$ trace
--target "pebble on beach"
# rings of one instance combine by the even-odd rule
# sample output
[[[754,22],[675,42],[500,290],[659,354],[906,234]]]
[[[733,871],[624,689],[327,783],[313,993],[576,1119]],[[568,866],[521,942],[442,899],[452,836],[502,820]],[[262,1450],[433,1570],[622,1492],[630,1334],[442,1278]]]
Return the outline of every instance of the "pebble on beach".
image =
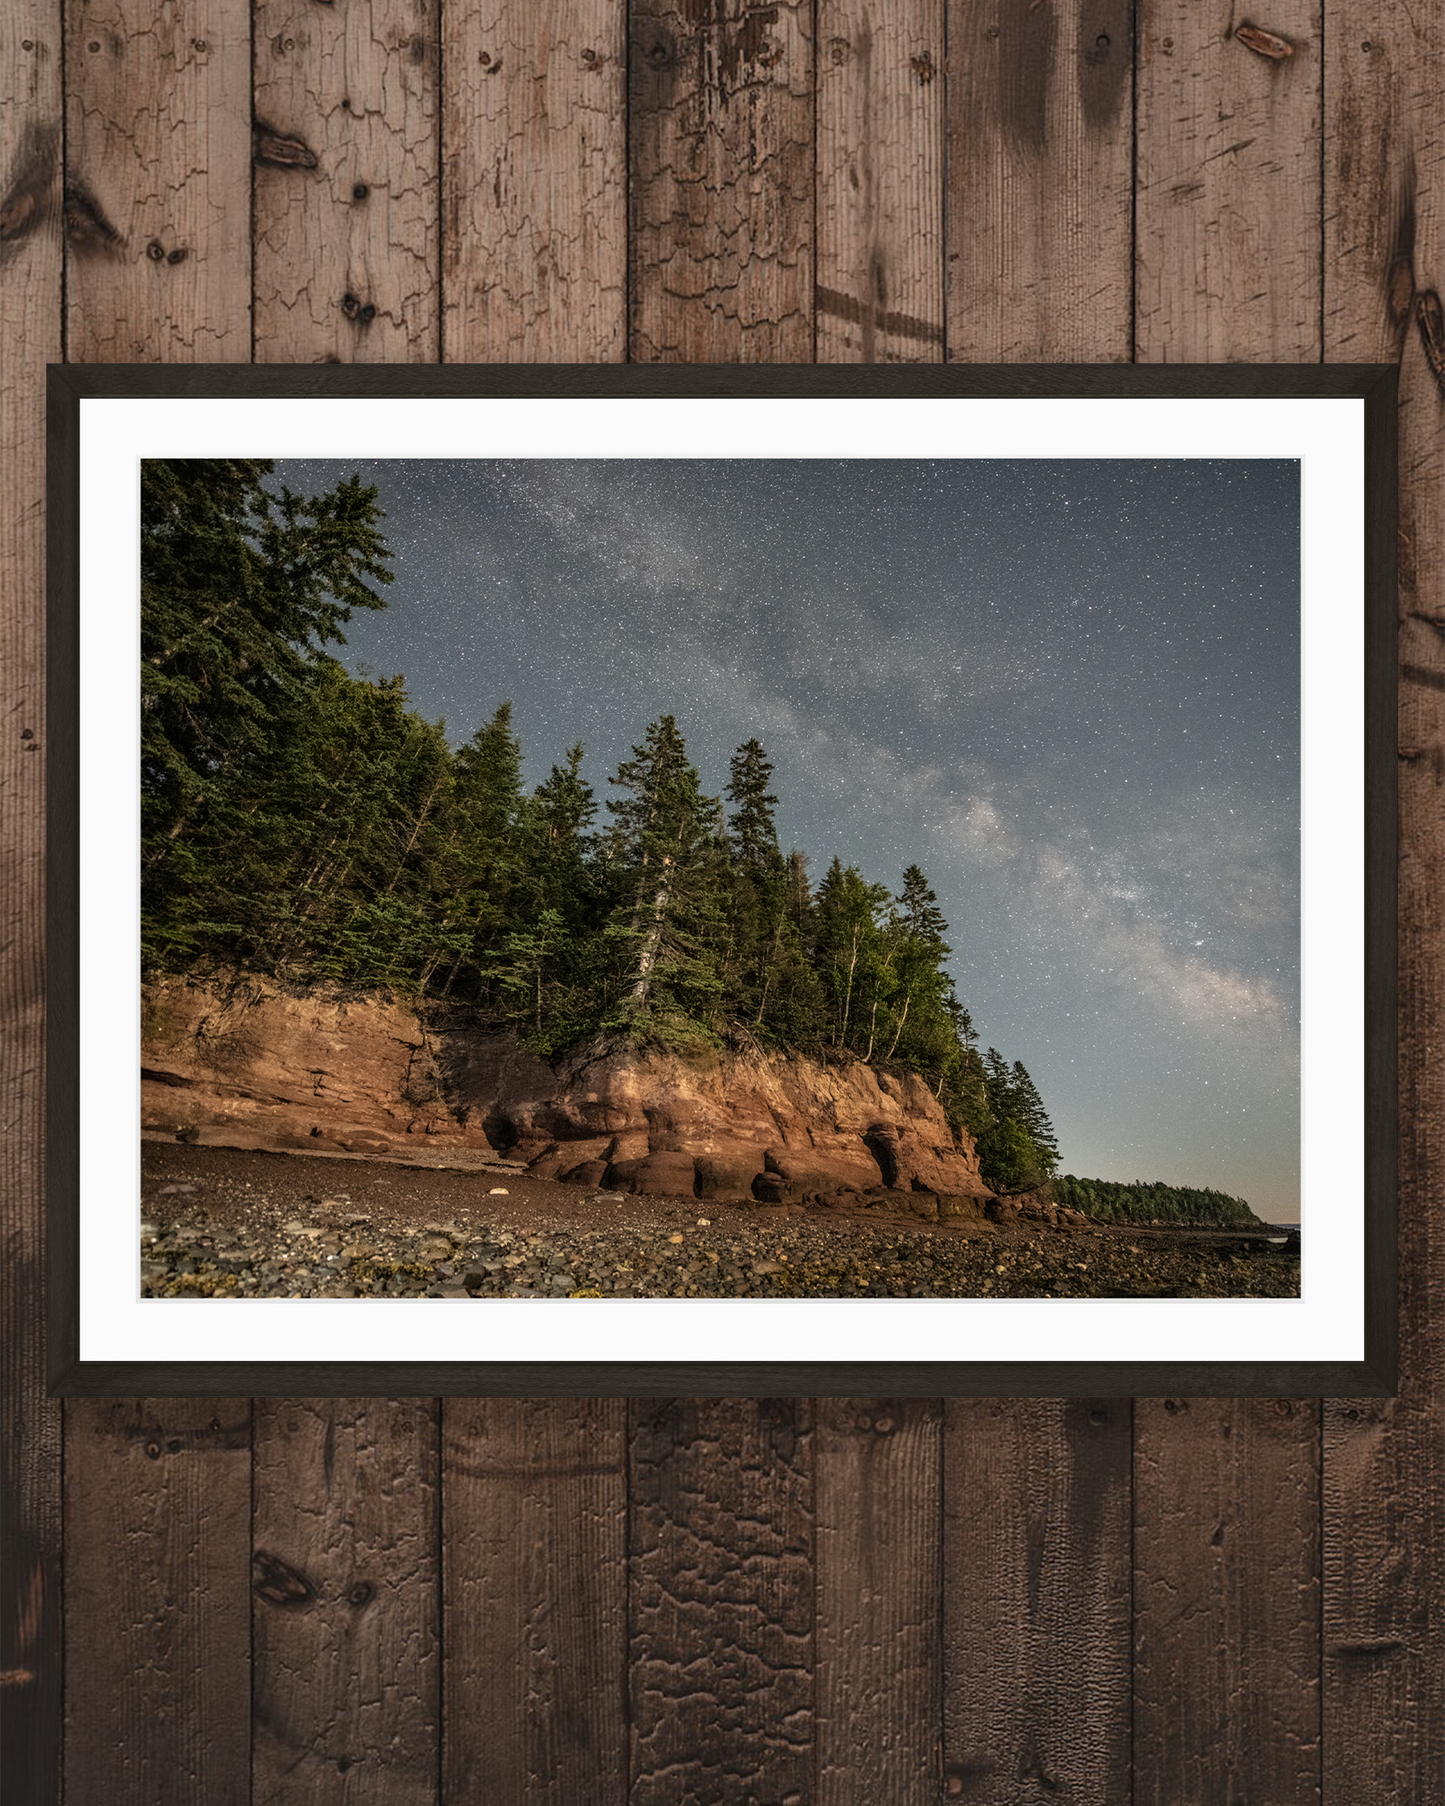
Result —
[[[482,1187],[475,1174],[355,1161],[348,1169],[350,1191],[339,1195],[320,1186],[309,1158],[146,1143],[143,1149],[142,1295],[152,1297],[371,1299],[393,1297],[464,1299],[725,1298],[1291,1297],[1299,1295],[1299,1259],[1257,1238],[1083,1228],[999,1228],[979,1221],[933,1224],[900,1215],[898,1198],[859,1199],[854,1210],[712,1203],[714,1215],[698,1219],[693,1198],[630,1197],[522,1177],[510,1190]]]

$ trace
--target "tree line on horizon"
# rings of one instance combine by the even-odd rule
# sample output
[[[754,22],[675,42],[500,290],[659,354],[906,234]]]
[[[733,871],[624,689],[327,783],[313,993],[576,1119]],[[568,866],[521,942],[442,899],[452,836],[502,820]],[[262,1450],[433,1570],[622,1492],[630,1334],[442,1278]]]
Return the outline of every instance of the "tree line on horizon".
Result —
[[[460,747],[409,706],[403,677],[352,676],[328,651],[355,608],[381,609],[391,576],[376,490],[351,477],[317,498],[270,484],[270,460],[145,461],[142,467],[142,959],[147,972],[203,973],[238,967],[298,982],[390,989],[467,1006],[549,1058],[606,1029],[676,1046],[699,1037],[859,1059],[920,1074],[957,1127],[976,1137],[984,1173],[999,1188],[1021,1191],[1058,1171],[1059,1151],[1044,1103],[1023,1064],[984,1050],[947,969],[949,931],[923,869],[910,863],[896,893],[835,857],[815,885],[806,853],[779,846],[770,760],[755,737],[735,751],[722,795],[707,795],[673,716],[659,716],[611,776],[604,810],[583,776],[580,742],[529,792],[508,701]]]
[[[1078,1209],[1097,1222],[1244,1225],[1258,1222],[1256,1214],[1246,1200],[1206,1187],[1180,1187],[1159,1182],[1121,1182],[1078,1178],[1070,1173],[1055,1176],[1051,1184],[1056,1203]]]

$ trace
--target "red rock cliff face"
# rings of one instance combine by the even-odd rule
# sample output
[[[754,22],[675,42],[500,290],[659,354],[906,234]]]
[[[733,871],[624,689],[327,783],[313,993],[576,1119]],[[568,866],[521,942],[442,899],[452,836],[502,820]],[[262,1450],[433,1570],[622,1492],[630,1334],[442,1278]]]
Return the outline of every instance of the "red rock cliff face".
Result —
[[[214,1145],[378,1152],[417,1137],[486,1149],[485,1135],[460,1124],[447,1100],[435,1059],[435,1045],[410,1007],[382,997],[346,998],[321,992],[294,994],[260,979],[242,978],[224,986],[172,980],[142,987],[142,1125],[144,1129],[198,1131],[200,1140]]]
[[[766,1055],[640,1053],[620,1043],[581,1048],[555,1070],[521,1050],[511,1038],[479,1034],[455,1023],[431,1030],[409,1006],[383,998],[350,999],[318,993],[296,996],[258,980],[241,980],[227,989],[175,980],[147,988],[143,1022],[143,1124],[158,1130],[188,1129],[217,1144],[407,1153],[419,1146],[502,1154],[543,1177],[634,1192],[781,1200],[888,1188],[982,1200],[987,1194],[971,1139],[954,1136],[928,1087],[914,1075],[886,1075],[855,1061],[837,1065]]]
[[[882,1187],[985,1196],[973,1144],[966,1135],[957,1142],[929,1088],[914,1075],[889,1076],[855,1061],[835,1067],[806,1059],[725,1054],[694,1058],[607,1045],[580,1050],[555,1071],[521,1054],[510,1041],[444,1034],[437,1041],[448,1094],[470,1122],[480,1113],[489,1138],[540,1175],[639,1192],[692,1193],[701,1197],[856,1192]]]

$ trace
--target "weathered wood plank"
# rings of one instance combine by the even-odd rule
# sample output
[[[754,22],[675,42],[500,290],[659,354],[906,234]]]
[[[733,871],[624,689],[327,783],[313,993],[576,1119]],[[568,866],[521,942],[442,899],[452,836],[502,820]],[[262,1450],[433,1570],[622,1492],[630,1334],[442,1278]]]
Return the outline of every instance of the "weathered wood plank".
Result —
[[[446,206],[444,251],[445,355],[449,361],[622,361],[627,345],[626,0],[559,0],[542,7],[529,0],[482,0],[482,4],[444,8]]]
[[[944,0],[820,0],[817,18],[817,203],[814,348],[819,361],[903,362],[939,360],[943,351]]]
[[[1126,1401],[951,1401],[946,1406],[944,1490],[944,1797],[989,1806],[1068,1800],[1080,1806],[1111,1806],[1130,1797],[1130,1409]]]
[[[250,251],[250,22],[247,12],[220,0],[191,0],[160,10],[142,0],[68,0],[66,14],[67,356],[76,362],[245,361],[250,357],[251,256]]]
[[[1135,1407],[1134,1516],[1134,1806],[1303,1806],[1320,1796],[1320,1523],[1318,1406],[1309,1400],[1140,1400]]]
[[[1141,0],[1138,51],[1136,356],[1145,361],[1276,362],[1315,361],[1320,355],[1321,266],[1320,95],[1321,0],[1278,0],[1269,13],[1269,29],[1289,46],[1281,58],[1254,49],[1237,29],[1233,0]]]
[[[260,361],[435,361],[439,354],[438,0],[367,0],[367,4],[317,5],[314,0],[261,0],[255,10],[254,164],[255,356]]]
[[[646,1400],[632,1406],[630,1556],[631,1806],[728,1806],[743,1800],[804,1802],[812,1795],[813,1691],[812,1405],[804,1400]]]
[[[72,1401],[65,1413],[67,1535],[65,1792],[70,1805],[245,1800],[249,1799],[249,1600],[244,1586],[250,1497],[250,1406],[243,1400],[193,1399],[178,1401]],[[76,361],[244,360],[250,351],[250,21],[216,0],[196,0],[159,14],[135,0],[69,0],[65,16],[66,355]]]
[[[811,0],[783,0],[763,8],[742,0],[634,0],[630,10],[630,263],[632,357],[640,361],[730,362],[808,362],[813,355],[812,274],[815,168]]]
[[[0,671],[4,673],[4,730],[0,740],[0,870],[5,871],[4,956],[0,961],[0,1368],[0,1730],[8,1783],[18,1801],[54,1803],[59,1799],[61,1727],[61,1424],[59,1404],[45,1397],[43,1264],[44,780],[44,364],[61,357],[61,18],[53,0],[23,0],[0,19],[0,260],[7,353],[0,364]]]
[[[1435,1053],[1445,1028],[1445,838],[1440,819],[1445,769],[1445,695],[1408,676],[1400,688],[1400,1170],[1399,1203],[1400,1392],[1395,1400],[1327,1401],[1324,1407],[1324,1798],[1327,1806],[1371,1806],[1432,1796],[1445,1772],[1445,1553],[1433,1507],[1445,1491],[1445,1233],[1438,1202],[1445,1165],[1445,1093]],[[1401,363],[1399,595],[1401,660],[1412,671],[1445,672],[1445,415],[1445,384],[1427,349],[1430,321],[1445,285],[1445,144],[1439,99],[1445,23],[1439,11],[1390,0],[1363,18],[1335,4],[1326,11],[1326,358]]]
[[[516,1803],[573,1800],[620,1806],[627,1796],[626,1649],[626,1408],[623,1400],[497,1400],[448,1400],[444,1407],[445,1684],[444,1798],[457,1801],[490,1798]]]
[[[939,1629],[941,1586],[941,1407],[932,1400],[840,1399],[819,1401],[815,1438],[816,1588],[816,1806],[852,1806],[857,1800],[886,1800],[894,1806],[933,1806],[939,1795],[941,1720]]]
[[[1319,1412],[1316,1406],[1285,1401],[1154,1400],[1138,1403],[1135,1415],[1135,1701],[1134,1794],[1136,1806],[1269,1800],[1276,1806],[1317,1799],[1319,1788]],[[1243,38],[1223,0],[1143,0],[1138,25],[1136,357],[1153,361],[1313,361],[1321,350],[1320,21],[1318,0],[1285,0],[1266,22],[1291,53],[1277,56]]]
[[[256,1410],[252,1570],[253,1702],[252,1797],[256,1805],[430,1806],[438,1799],[440,1715],[438,1477],[438,1411],[434,1400],[258,1400]]]
[[[246,1555],[249,1537],[251,1406],[242,1399],[87,1401],[66,1410],[66,1719],[64,1765],[66,1806],[193,1806],[197,1800],[240,1806],[249,1801],[250,1681]]]
[[[1020,4],[1015,0],[950,0],[948,19],[948,356],[971,361],[1128,361],[1130,355],[1133,267],[1133,9],[1131,0],[1082,0],[1081,5]]]

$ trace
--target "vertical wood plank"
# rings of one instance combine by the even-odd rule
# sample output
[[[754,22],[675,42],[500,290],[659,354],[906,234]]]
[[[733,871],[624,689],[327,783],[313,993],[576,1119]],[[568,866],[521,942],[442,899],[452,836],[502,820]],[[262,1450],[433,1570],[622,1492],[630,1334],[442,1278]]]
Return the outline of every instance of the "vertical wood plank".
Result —
[[[1126,1401],[952,1400],[946,1403],[944,1517],[944,1797],[989,1806],[1068,1800],[1078,1806],[1113,1806],[1130,1798],[1130,1410]]]
[[[445,1686],[444,1797],[456,1802],[494,1798],[516,1804],[572,1800],[619,1806],[627,1798],[626,1660],[626,1406],[621,1400],[448,1400],[444,1407]]]
[[[943,208],[945,84],[944,0],[819,0],[817,19],[817,187],[815,345],[818,361],[898,362],[939,360],[943,350]]]
[[[1315,1405],[1277,1401],[1140,1401],[1135,1411],[1135,1806],[1311,1802],[1319,1797],[1320,1541],[1319,1411]],[[1142,0],[1138,28],[1136,357],[1153,361],[1312,361],[1321,354],[1321,26],[1318,0],[1284,0],[1266,22],[1293,54],[1264,56],[1233,28],[1240,22],[1222,0]]]
[[[814,226],[814,142],[812,0],[782,0],[762,8],[743,0],[633,0],[630,10],[630,272],[633,357],[639,361],[730,362],[807,362],[813,357],[812,266]]]
[[[1082,0],[1074,6],[999,0],[948,0],[948,356],[973,361],[1128,361],[1131,354],[1133,198],[1132,0]]]
[[[245,1401],[200,1398],[175,1401],[71,1401],[65,1412],[67,1573],[66,1590],[65,1788],[68,1805],[248,1800],[250,1639],[246,1574],[250,1489],[250,1407]],[[77,361],[245,360],[250,354],[250,18],[217,0],[187,0],[160,14],[136,0],[68,0],[65,14],[66,354]]]
[[[800,1805],[812,1797],[813,1669],[812,1405],[808,1400],[648,1400],[635,1402],[631,1431],[630,1612],[631,1646],[631,1806],[727,1806],[749,1799]]]
[[[627,345],[626,0],[481,0],[481,4],[445,8],[443,15],[445,88],[445,357],[450,361],[622,361]]]
[[[61,18],[56,0],[23,0],[0,19],[0,263],[8,353],[0,363],[0,646],[5,729],[0,741],[0,868],[5,872],[4,954],[0,962],[0,1303],[0,1667],[0,1744],[16,1799],[52,1805],[59,1800],[61,1729],[61,1420],[59,1404],[45,1395],[43,1259],[44,793],[44,364],[61,357]]]
[[[1445,1028],[1445,836],[1440,817],[1445,771],[1445,408],[1445,368],[1428,347],[1445,285],[1445,182],[1439,72],[1445,57],[1445,16],[1392,0],[1362,17],[1334,4],[1326,10],[1326,358],[1401,363],[1399,587],[1401,681],[1399,702],[1400,974],[1399,1396],[1391,1400],[1327,1401],[1324,1407],[1324,1796],[1327,1806],[1372,1806],[1432,1796],[1445,1772],[1445,1546],[1438,1529],[1438,1502],[1445,1493],[1445,1233],[1438,1202],[1445,1171],[1445,1091],[1435,1053]]]
[[[439,354],[438,33],[437,0],[375,0],[338,6],[307,0],[261,0],[255,9],[254,156],[255,357],[263,361],[435,361]]]
[[[932,1400],[832,1399],[819,1401],[815,1438],[817,1750],[815,1806],[851,1806],[859,1800],[889,1801],[891,1806],[932,1806],[939,1796],[941,1704],[939,1633],[941,1584],[941,1408]]]
[[[145,0],[66,0],[67,226],[68,230],[67,355],[76,362],[245,361],[250,357],[250,23],[247,11],[221,0],[184,0],[159,10]]]
[[[249,1797],[250,1679],[246,1551],[251,1409],[245,1400],[90,1401],[67,1408],[65,1798],[68,1806],[193,1806],[199,1799],[221,1806],[243,1806]]]
[[[1318,1406],[1308,1400],[1140,1400],[1135,1407],[1135,1524],[1134,1801],[1137,1806],[1301,1806],[1320,1798]]]
[[[1117,1401],[947,1401],[943,1448],[943,1797],[987,1803],[1074,1800],[1112,1806],[1130,1793],[1130,1432],[1128,1408]],[[1133,0],[1085,0],[1071,8],[993,0],[947,0],[946,356],[974,361],[1128,361],[1133,346]]]
[[[255,1806],[344,1802],[349,1806],[430,1806],[439,1796],[439,1683],[438,1414],[434,1400],[256,1401],[252,1574],[254,1659],[252,1783]]]
[[[1268,30],[1290,46],[1292,54],[1274,58],[1250,47],[1233,27],[1244,22],[1230,0],[1140,0],[1137,86],[1137,356],[1144,361],[1313,362],[1320,356],[1321,264],[1321,0],[1280,0],[1269,10]]]

